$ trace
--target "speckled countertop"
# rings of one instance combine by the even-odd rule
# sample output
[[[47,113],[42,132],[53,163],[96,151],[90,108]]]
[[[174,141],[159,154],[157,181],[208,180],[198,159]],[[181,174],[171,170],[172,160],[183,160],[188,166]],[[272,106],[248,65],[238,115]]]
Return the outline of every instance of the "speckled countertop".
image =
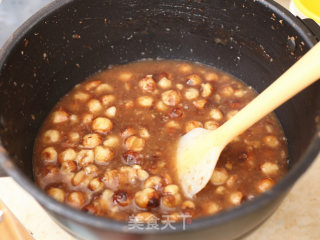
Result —
[[[316,240],[320,239],[320,156],[319,154],[314,163],[295,185],[275,213],[260,227],[248,236],[243,240],[280,240],[284,239],[293,240]],[[22,223],[32,234],[36,240],[54,240],[58,239],[69,240],[74,239],[54,222],[37,202],[26,192],[9,177],[2,177],[0,180],[0,198],[11,210]],[[38,9],[51,1],[49,0],[0,0],[0,46],[18,25]],[[277,1],[286,7],[289,7],[289,0],[279,0]],[[24,6],[24,8],[19,8],[19,6]]]

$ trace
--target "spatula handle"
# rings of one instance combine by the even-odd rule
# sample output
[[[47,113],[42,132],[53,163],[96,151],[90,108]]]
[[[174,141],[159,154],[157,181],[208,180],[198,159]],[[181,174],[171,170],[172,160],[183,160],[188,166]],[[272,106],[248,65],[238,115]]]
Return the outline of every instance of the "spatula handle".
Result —
[[[320,78],[320,41],[298,61],[284,73],[266,89],[253,100],[233,117],[216,130],[222,132],[224,137],[220,139],[226,144],[236,137],[262,118],[292,97],[316,81]]]

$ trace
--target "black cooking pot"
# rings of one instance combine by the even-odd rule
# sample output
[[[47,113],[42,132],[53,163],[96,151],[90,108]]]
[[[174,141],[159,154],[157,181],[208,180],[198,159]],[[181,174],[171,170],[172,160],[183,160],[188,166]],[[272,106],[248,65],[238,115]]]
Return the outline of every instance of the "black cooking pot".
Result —
[[[204,63],[234,75],[259,91],[265,88],[315,44],[319,40],[314,33],[320,29],[313,23],[307,26],[273,1],[261,0],[254,1],[238,0],[199,0],[191,1],[163,0],[159,1],[143,0],[94,1],[90,0],[58,0],[43,9],[26,22],[7,42],[0,53],[0,139],[2,144],[0,162],[7,173],[11,176],[26,190],[33,195],[60,225],[77,236],[87,239],[156,239],[160,238],[209,239],[233,239],[251,231],[269,217],[277,207],[297,179],[311,164],[320,148],[319,118],[320,104],[320,82],[316,83],[291,100],[276,111],[288,139],[290,158],[290,169],[287,175],[271,190],[261,196],[238,207],[211,217],[195,220],[184,227],[182,223],[172,224],[177,229],[153,230],[129,229],[129,224],[93,216],[70,208],[50,198],[33,183],[32,154],[34,140],[41,124],[55,103],[75,85],[97,71],[106,68],[111,64],[121,64],[146,58],[179,59]]]

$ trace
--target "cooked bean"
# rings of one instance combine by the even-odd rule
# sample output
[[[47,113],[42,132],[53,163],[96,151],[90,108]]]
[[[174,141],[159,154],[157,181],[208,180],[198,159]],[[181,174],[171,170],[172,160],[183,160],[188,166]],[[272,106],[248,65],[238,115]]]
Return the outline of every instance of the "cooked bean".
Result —
[[[73,161],[63,161],[61,164],[61,171],[65,173],[69,173],[74,172],[77,170],[77,166],[75,162]]]
[[[110,118],[114,118],[116,116],[116,112],[117,110],[115,106],[111,106],[113,107],[109,107],[107,110],[106,108],[105,115]]]
[[[93,116],[91,113],[86,113],[82,115],[82,123],[84,124],[88,124],[92,122]]]
[[[137,171],[137,175],[140,181],[145,181],[149,176],[148,172],[142,169],[138,169]]]
[[[235,96],[239,98],[243,97],[244,96],[246,92],[244,90],[240,89],[236,90],[235,89],[234,96]]]
[[[164,181],[158,176],[152,176],[150,177],[146,180],[144,184],[144,188],[153,188],[157,190],[160,190],[164,185]]]
[[[86,93],[82,92],[78,92],[74,94],[74,99],[78,101],[83,101],[81,102],[87,101],[90,97],[90,95]]]
[[[142,151],[145,145],[145,140],[142,138],[141,138],[134,136],[130,136],[130,137],[126,139],[125,144],[128,150],[132,150],[133,151],[138,152]]]
[[[130,205],[132,200],[130,195],[125,191],[123,191],[119,190],[119,191],[114,192],[113,197],[113,202],[123,207]]]
[[[104,183],[99,179],[101,178],[93,178],[89,183],[88,188],[93,191],[99,191],[103,190],[104,186]]]
[[[196,108],[202,110],[200,109],[204,109],[204,108],[207,103],[207,100],[203,99],[196,99],[198,100],[194,100],[193,103],[193,104]]]
[[[217,120],[217,121],[222,120],[223,116],[222,112],[217,108],[213,108],[210,112],[209,114],[212,119]]]
[[[219,126],[219,125],[216,121],[212,120],[208,120],[210,121],[206,121],[204,125],[205,129],[212,130],[214,130],[218,128]]]
[[[154,80],[153,81],[152,76],[148,76],[140,80],[138,84],[139,86],[143,91],[144,92],[148,92],[152,93],[156,88],[156,84]]]
[[[190,200],[187,200],[183,202],[181,206],[182,209],[195,209],[195,203],[194,202]]]
[[[94,81],[87,82],[84,86],[85,90],[90,91],[98,87],[101,83],[101,81],[97,80],[92,80]]]
[[[162,100],[166,105],[170,106],[174,106],[178,104],[180,102],[181,98],[178,92],[174,90],[170,90],[163,92],[161,96]]]
[[[70,116],[70,120],[72,124],[78,123],[79,121],[79,119],[77,115],[73,114],[71,115]]]
[[[221,185],[225,183],[228,179],[229,176],[227,172],[224,168],[215,168],[212,175],[210,180],[213,185]]]
[[[125,139],[136,134],[136,130],[132,127],[128,127],[124,129],[121,131],[121,136]]]
[[[202,84],[201,85],[201,96],[206,98],[212,95],[213,91],[213,88],[211,84],[209,83],[204,83]]]
[[[106,147],[98,146],[94,148],[95,158],[95,163],[101,165],[105,165],[109,163],[112,159],[114,156],[114,155],[113,151]]]
[[[231,176],[230,176],[226,183],[226,184],[228,187],[232,187],[238,178],[238,176],[237,175],[233,175]]]
[[[97,113],[101,111],[102,110],[102,106],[99,100],[95,99],[91,99],[88,103],[88,108],[91,113]]]
[[[84,171],[87,176],[96,176],[98,173],[98,167],[96,165],[92,164],[89,165],[84,168]]]
[[[225,194],[226,190],[227,189],[223,186],[218,186],[215,191],[217,194],[221,195]]]
[[[162,159],[163,160],[160,159],[157,163],[156,167],[159,169],[163,169],[166,165],[166,162]],[[163,180],[165,180],[164,178]]]
[[[102,178],[102,180],[108,188],[110,188],[116,190],[118,188],[119,184],[119,172],[117,170],[113,169],[114,170],[108,169],[107,169],[104,174]]]
[[[268,190],[275,184],[274,180],[273,180],[269,178],[265,178],[261,180],[260,180],[257,185],[257,187],[258,191],[262,193],[263,192],[267,191]]]
[[[114,135],[110,135],[109,137],[108,135],[103,143],[104,146],[107,147],[114,148],[118,146],[120,142],[119,137],[118,137]]]
[[[205,214],[212,215],[216,213],[220,210],[220,206],[215,202],[211,201],[207,203],[206,203],[204,207],[204,211],[207,213]]]
[[[162,77],[164,78],[161,78],[158,82],[159,87],[163,89],[167,89],[171,88],[172,84],[172,82],[168,79],[166,77]]]
[[[81,192],[73,192],[69,194],[66,201],[70,206],[80,209],[85,203],[86,199],[85,194]]]
[[[148,96],[140,96],[142,97],[138,97],[137,102],[141,107],[151,107],[153,105],[154,99],[152,97]]]
[[[135,193],[135,201],[138,206],[142,208],[155,208],[159,206],[160,196],[158,192],[155,189],[151,188],[146,188],[142,190]]]
[[[59,111],[56,111],[53,113],[52,122],[56,124],[65,122],[69,120],[69,114],[65,111],[61,110],[57,110]]]
[[[70,132],[68,136],[69,136],[69,139],[70,141],[75,143],[79,141],[80,137],[79,133],[75,132]]]
[[[86,166],[92,163],[93,163],[94,159],[94,152],[91,150],[81,150],[77,155],[76,159],[75,159],[77,163],[81,166]]]
[[[131,168],[135,170],[141,170],[142,168],[140,165],[136,164],[134,165],[132,165]],[[127,167],[127,166],[126,165],[126,167]]]
[[[83,139],[82,143],[84,147],[89,148],[93,148],[101,144],[102,140],[101,136],[97,134],[93,133],[92,134],[88,134],[83,137]],[[97,130],[97,128],[94,129]]]
[[[225,97],[229,97],[233,95],[234,93],[234,89],[230,86],[225,86],[227,87],[223,87],[220,92],[221,92],[221,94]]]
[[[248,146],[248,149],[251,150],[254,148],[259,148],[261,146],[261,142],[258,140],[252,140],[244,139],[244,144],[245,142]]]
[[[267,124],[266,126],[265,124],[265,128],[268,133],[272,133],[273,131],[274,130],[272,125],[271,124]]]
[[[113,206],[112,201],[113,200],[112,197],[114,193],[114,192],[109,189],[105,189],[100,196],[97,201],[98,204],[100,209],[104,211],[108,211],[108,212],[112,211]]]
[[[115,96],[113,95],[105,95],[101,97],[101,101],[104,106],[108,106],[112,104],[115,100]]]
[[[48,147],[44,149],[41,153],[41,160],[45,162],[48,162],[53,163],[57,161],[57,157],[58,155],[56,150],[54,150],[56,149],[52,147]]]
[[[167,105],[165,105],[162,101],[158,101],[156,105],[156,107],[158,110],[163,112],[167,110],[168,109]]]
[[[163,190],[163,193],[168,194],[174,195],[178,193],[179,189],[179,188],[178,186],[174,184],[170,184],[170,185],[165,186]]]
[[[179,90],[183,90],[184,89],[184,85],[182,84],[176,84],[176,88]]]
[[[176,194],[170,194],[166,195],[161,198],[161,205],[166,208],[173,208],[181,204],[182,198],[180,194],[178,193],[174,193]]]
[[[47,130],[43,135],[43,142],[48,144],[53,143],[55,143],[59,141],[60,139],[60,135],[59,131],[51,129],[49,130]]]
[[[103,133],[107,133],[111,131],[113,127],[113,125],[112,121],[107,118],[101,117],[97,117],[99,118],[94,119],[92,123],[91,127],[93,131]]]
[[[199,95],[199,91],[197,89],[193,88],[189,88],[185,90],[184,95],[187,100],[192,100],[196,99]]]
[[[269,136],[265,136],[263,139],[263,142],[269,147],[274,148],[278,147],[280,145],[279,141],[276,136],[272,135],[267,135]]]
[[[65,197],[65,193],[64,190],[60,189],[61,188],[51,187],[48,191],[48,193],[51,197],[60,202],[64,202]]]
[[[133,166],[139,166],[137,165],[133,165],[132,167],[130,166],[122,166],[119,170],[119,179],[120,185],[127,184],[135,184],[138,176],[137,175],[137,169],[133,168]]]
[[[274,175],[278,173],[279,168],[277,164],[270,162],[264,162],[260,167],[261,170],[264,174],[269,176],[270,175]]]
[[[61,163],[65,161],[71,161],[75,160],[75,159],[77,155],[77,153],[71,148],[69,148],[59,154],[59,162]]]
[[[78,186],[80,184],[85,180],[86,176],[85,172],[86,171],[82,170],[78,172],[77,172],[72,179],[72,183],[74,186]]]
[[[225,168],[228,170],[232,170],[233,165],[232,162],[228,161],[227,161],[225,165]]]
[[[203,124],[201,122],[193,120],[189,121],[186,123],[185,130],[186,133],[194,129],[195,128],[202,128],[203,126]]]
[[[229,197],[229,201],[233,204],[236,205],[240,205],[240,204],[242,201],[244,196],[243,196],[242,192],[237,191],[237,192],[232,193]]]
[[[186,78],[186,84],[192,86],[197,86],[201,84],[202,82],[202,80],[200,76],[196,74],[190,74],[192,75],[188,75]]]
[[[140,128],[139,131],[140,138],[141,137],[146,139],[150,137],[150,135],[149,131],[145,128]]]
[[[113,91],[114,90],[112,86],[106,83],[102,83],[104,84],[100,84],[95,90],[96,93],[99,94],[108,92],[109,93]]]
[[[214,82],[218,81],[218,74],[214,73],[209,73],[205,74],[205,80],[209,82]]]

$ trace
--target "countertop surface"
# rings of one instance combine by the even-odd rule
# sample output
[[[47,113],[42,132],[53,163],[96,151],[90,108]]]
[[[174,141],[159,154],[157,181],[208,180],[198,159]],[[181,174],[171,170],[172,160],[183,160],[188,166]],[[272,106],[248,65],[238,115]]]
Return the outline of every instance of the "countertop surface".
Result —
[[[243,239],[247,240],[267,240],[271,239],[276,240],[280,239],[301,240],[315,240],[320,239],[320,156],[319,154],[314,163],[302,177],[297,182],[275,213],[260,227],[248,236]],[[0,198],[11,210],[33,236],[37,240],[54,240],[58,239],[69,240],[74,239],[54,222],[40,205],[26,192],[9,177],[2,177],[0,180]],[[0,47],[15,28],[41,7],[50,2],[50,0],[0,0]],[[277,0],[286,7],[290,6],[288,0]]]

